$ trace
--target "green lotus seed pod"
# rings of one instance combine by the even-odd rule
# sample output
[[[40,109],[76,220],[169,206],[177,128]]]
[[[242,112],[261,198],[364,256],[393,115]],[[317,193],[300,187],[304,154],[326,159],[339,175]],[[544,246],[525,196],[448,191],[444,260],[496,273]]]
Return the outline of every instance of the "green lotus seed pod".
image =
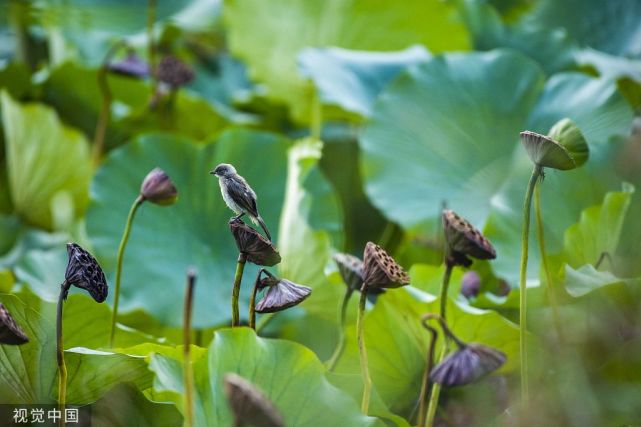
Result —
[[[531,160],[538,166],[562,170],[568,170],[576,168],[577,166],[575,161],[566,148],[551,138],[531,131],[524,131],[520,133],[521,141],[525,148]]]
[[[587,142],[580,130],[573,121],[568,118],[564,118],[556,123],[549,131],[548,136],[565,148],[573,159],[577,167],[582,165],[589,159],[589,148]]]

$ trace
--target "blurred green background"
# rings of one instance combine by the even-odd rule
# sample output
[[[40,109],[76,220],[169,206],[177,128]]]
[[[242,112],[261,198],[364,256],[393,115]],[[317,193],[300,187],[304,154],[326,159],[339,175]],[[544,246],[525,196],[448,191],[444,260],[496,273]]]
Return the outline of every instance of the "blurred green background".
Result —
[[[181,423],[180,352],[184,277],[188,265],[198,268],[194,315],[199,425],[224,425],[230,419],[221,394],[220,376],[229,370],[244,370],[273,397],[290,425],[308,425],[331,412],[323,425],[413,425],[428,339],[418,319],[436,308],[444,255],[440,212],[444,205],[472,221],[497,248],[497,260],[472,264],[482,279],[477,297],[460,296],[461,272],[456,272],[450,292],[452,326],[461,338],[498,347],[508,355],[508,363],[497,374],[474,385],[444,392],[437,418],[438,425],[558,425],[566,426],[641,425],[641,201],[635,190],[641,183],[641,0],[372,0],[16,1],[0,0],[0,298],[34,339],[24,347],[0,351],[0,403],[54,402],[53,304],[64,276],[67,241],[76,241],[95,254],[112,284],[118,248],[127,213],[145,175],[159,165],[177,185],[180,201],[169,208],[145,204],[136,216],[124,262],[117,351],[104,353],[111,308],[92,304],[86,296],[72,295],[66,310],[65,344],[72,369],[69,400],[93,406],[95,425],[176,425]],[[233,213],[224,206],[215,178],[207,173],[220,162],[233,163],[258,194],[258,204],[284,260],[273,273],[313,288],[313,295],[300,306],[274,316],[260,333],[271,340],[227,329],[237,251],[226,222]],[[518,139],[521,130],[545,133],[560,119],[570,117],[584,133],[591,151],[587,165],[569,172],[548,170],[542,187],[542,213],[554,288],[561,305],[563,341],[554,332],[536,238],[531,236],[528,278],[532,340],[533,401],[529,411],[518,411],[518,283],[523,195],[532,166]],[[368,240],[384,246],[411,274],[411,286],[374,298],[366,318],[366,336],[375,391],[370,418],[357,410],[361,387],[354,329],[356,301],[351,301],[347,327],[348,347],[335,373],[327,373],[321,363],[329,358],[337,341],[337,309],[345,289],[331,257],[336,250],[361,256]],[[132,77],[107,70],[132,53],[153,68],[167,56],[177,57],[193,70],[195,78],[176,89],[158,82],[157,74]],[[250,285],[258,268],[247,264],[240,313],[245,321]],[[300,382],[262,378],[252,367],[293,376],[300,363]],[[611,257],[596,265],[604,251]]]

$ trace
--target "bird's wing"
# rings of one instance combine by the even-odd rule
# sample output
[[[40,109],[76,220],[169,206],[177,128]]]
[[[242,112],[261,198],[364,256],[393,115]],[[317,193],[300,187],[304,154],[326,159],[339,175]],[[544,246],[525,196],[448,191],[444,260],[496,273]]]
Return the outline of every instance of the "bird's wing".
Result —
[[[237,177],[241,179],[231,178],[228,182],[228,190],[230,195],[237,204],[249,214],[256,217],[258,215],[256,203],[256,195],[246,182],[242,177]]]

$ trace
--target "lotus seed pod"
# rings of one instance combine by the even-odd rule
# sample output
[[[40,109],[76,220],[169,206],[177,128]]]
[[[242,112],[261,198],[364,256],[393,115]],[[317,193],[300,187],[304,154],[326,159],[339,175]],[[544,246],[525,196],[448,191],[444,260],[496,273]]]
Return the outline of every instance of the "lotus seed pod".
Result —
[[[447,357],[439,364],[434,368],[430,374],[430,380],[441,385],[449,387],[465,385],[476,381],[486,375],[500,368],[506,362],[506,355],[498,350],[476,343],[470,343],[461,347]]]
[[[350,289],[359,290],[363,283],[363,262],[357,257],[350,254],[342,253],[335,253],[333,258],[337,265],[342,278],[344,282]]]
[[[160,168],[156,167],[146,175],[141,186],[140,193],[144,199],[159,205],[170,205],[176,202],[178,195],[177,189],[167,174]]]
[[[577,167],[582,165],[589,159],[589,147],[586,140],[581,131],[571,119],[565,118],[556,123],[550,130],[548,135],[552,140],[557,141],[560,145],[564,147],[573,159]]]
[[[173,56],[165,56],[160,62],[157,67],[157,74],[158,80],[166,84],[175,89],[188,83],[194,79],[195,75],[193,70],[185,63],[179,59]]]
[[[271,313],[281,311],[291,307],[297,305],[306,299],[310,295],[312,291],[309,287],[297,284],[285,279],[280,279],[273,277],[267,277],[261,280],[259,288],[269,287],[263,299],[256,304],[255,311],[259,313]]]
[[[524,131],[520,133],[521,141],[533,163],[539,166],[562,170],[568,170],[576,168],[576,163],[570,154],[567,149],[551,138],[531,131]]]
[[[368,241],[364,252],[363,271],[363,280],[365,285],[369,288],[396,288],[409,284],[410,278],[403,268],[383,249],[378,245]]]
[[[27,336],[10,314],[4,305],[0,303],[0,344],[19,345],[29,342],[29,340]]]
[[[103,271],[95,258],[88,252],[75,243],[67,243],[67,250],[69,259],[65,274],[65,280],[67,283],[88,291],[95,301],[100,303],[104,301],[108,294],[108,286]],[[67,295],[64,294],[65,300]]]
[[[281,258],[277,250],[269,240],[268,240],[257,231],[247,225],[240,219],[236,218],[229,222],[230,229],[235,240],[239,251],[246,255],[248,261],[254,264],[262,266],[273,266],[281,262]]]
[[[248,381],[236,374],[229,373],[224,376],[224,390],[236,422],[234,425],[239,426],[282,427],[285,425],[282,417],[275,406],[258,388]]]
[[[471,265],[471,260],[467,259],[467,256],[483,260],[496,258],[496,253],[491,243],[473,226],[466,220],[450,210],[444,210],[442,216],[444,227],[445,235],[450,254],[450,261],[455,263],[455,265],[462,265],[467,266]]]

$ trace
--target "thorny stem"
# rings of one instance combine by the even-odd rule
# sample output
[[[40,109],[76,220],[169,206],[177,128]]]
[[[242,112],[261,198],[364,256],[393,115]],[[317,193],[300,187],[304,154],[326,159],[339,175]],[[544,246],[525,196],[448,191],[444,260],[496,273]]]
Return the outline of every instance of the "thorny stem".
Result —
[[[189,427],[193,427],[194,423],[193,406],[193,390],[194,386],[193,369],[191,358],[190,346],[191,330],[191,324],[193,301],[193,294],[196,278],[196,273],[194,269],[189,269],[187,276],[187,283],[184,303],[183,334],[183,369],[184,391],[185,425]]]
[[[116,326],[116,322],[118,310],[120,287],[121,283],[121,277],[123,260],[125,248],[128,241],[134,217],[136,212],[139,207],[145,200],[143,196],[139,195],[135,200],[130,209],[127,219],[124,231],[119,247],[117,255],[116,284],[114,298],[114,305],[112,314],[109,346],[113,348],[114,344]]]
[[[70,284],[65,280],[61,285],[61,290],[59,296],[57,308],[56,331],[57,347],[56,345],[57,355],[57,363],[59,372],[58,393],[59,410],[64,414],[64,409],[66,401],[66,392],[67,372],[64,358],[63,337],[62,325],[63,317],[63,305],[70,287]],[[64,426],[65,424],[64,417],[61,417],[59,425]]]
[[[520,347],[521,391],[521,395],[522,401],[527,403],[529,396],[528,363],[526,339],[527,321],[526,316],[527,312],[526,299],[526,285],[529,237],[530,215],[532,197],[534,189],[543,169],[540,165],[535,165],[526,191],[523,209],[523,222],[521,248],[520,277],[520,313],[519,317]]]
[[[445,335],[444,342],[438,357],[437,363],[441,362],[447,352],[448,344],[448,339],[453,337],[446,325],[446,313],[448,289],[452,271],[455,264],[448,259],[449,257],[446,252],[445,270],[440,291],[440,311],[439,315],[441,320],[441,326],[445,325],[444,329]],[[427,411],[425,418],[425,426],[432,426],[438,405],[438,402],[440,394],[440,384],[435,383],[432,384]]]
[[[361,410],[366,416],[368,413],[369,405],[372,383],[369,371],[368,360],[364,337],[363,321],[365,310],[367,290],[367,284],[363,283],[360,296],[356,326],[357,330],[361,372],[363,381],[363,392],[362,399]]]
[[[537,231],[537,237],[539,245],[541,259],[547,283],[547,292],[552,312],[553,320],[558,337],[561,342],[565,341],[561,323],[558,308],[558,302],[556,298],[556,293],[553,284],[552,277],[547,258],[545,246],[544,231],[541,210],[541,186],[542,182],[540,179],[535,188],[534,202]]]
[[[93,145],[93,152],[92,154],[94,166],[98,165],[104,149],[104,143],[107,127],[110,117],[112,98],[112,93],[109,87],[107,78],[109,65],[114,54],[122,47],[127,44],[122,41],[113,45],[108,51],[97,74],[97,82],[102,98],[102,104],[96,127],[94,134]]]
[[[247,256],[241,252],[238,257],[236,271],[234,281],[232,296],[232,327],[239,326],[240,321],[239,318],[239,298],[240,290],[244,268],[246,262]]]
[[[261,277],[263,273],[269,273],[263,268],[261,268],[258,273],[256,279],[254,283],[252,294],[250,299],[249,314],[249,327],[256,330],[255,313],[255,302],[257,293],[259,289],[260,281]]]
[[[341,356],[344,350],[345,342],[345,336],[344,331],[346,320],[346,311],[351,297],[353,293],[353,288],[347,287],[344,295],[342,301],[339,313],[339,320],[338,341],[337,346],[331,358],[327,363],[327,368],[328,372],[332,372]]]

